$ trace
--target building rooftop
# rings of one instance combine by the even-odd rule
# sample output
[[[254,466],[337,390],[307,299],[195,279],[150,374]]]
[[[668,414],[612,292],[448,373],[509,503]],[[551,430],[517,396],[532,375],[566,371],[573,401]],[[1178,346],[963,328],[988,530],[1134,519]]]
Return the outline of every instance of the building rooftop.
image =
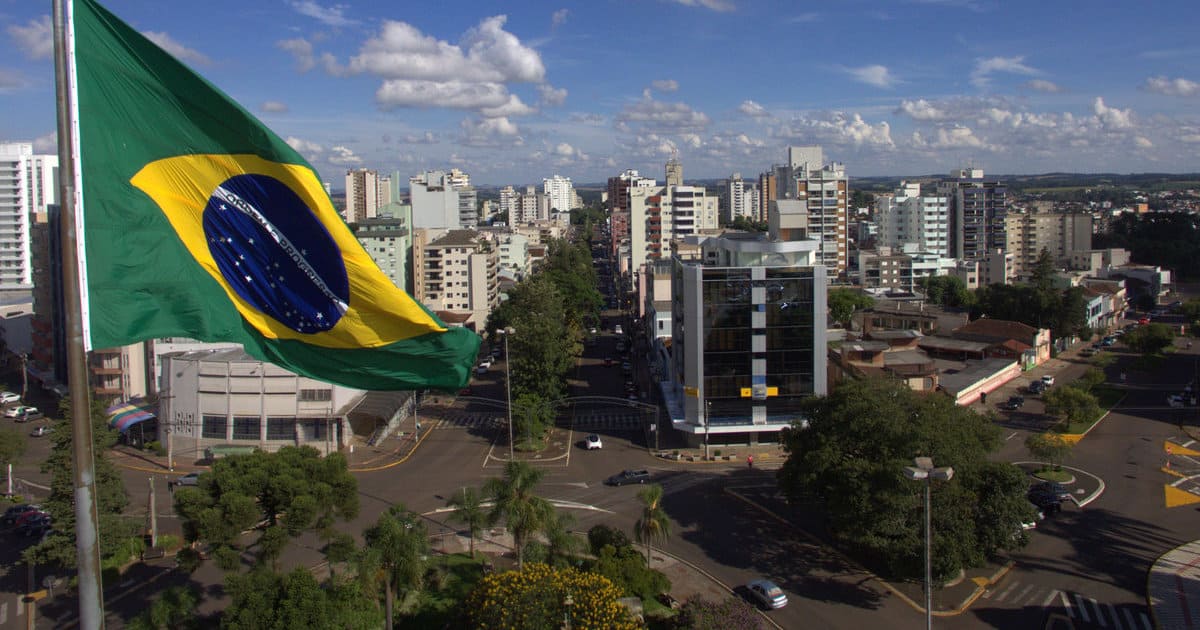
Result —
[[[426,245],[426,247],[478,246],[480,235],[473,230],[452,229],[441,237]]]
[[[973,335],[1009,339],[1032,339],[1038,334],[1038,329],[1019,322],[994,319],[983,317],[958,328],[952,332],[956,335]]]
[[[971,341],[939,336],[926,336],[918,344],[920,348],[934,350],[982,353],[991,345],[983,342]]]
[[[1011,359],[994,358],[990,359],[972,360],[966,361],[960,369],[943,370],[939,377],[939,385],[945,390],[955,396],[960,392],[996,374],[1015,362]]]

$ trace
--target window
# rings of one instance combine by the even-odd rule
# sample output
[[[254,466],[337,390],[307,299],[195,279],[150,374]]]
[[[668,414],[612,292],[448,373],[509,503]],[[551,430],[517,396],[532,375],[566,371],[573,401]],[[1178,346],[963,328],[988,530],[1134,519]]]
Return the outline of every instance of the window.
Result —
[[[234,417],[233,422],[233,439],[238,440],[260,440],[260,419],[257,417]]]
[[[204,415],[202,419],[202,437],[223,440],[227,438],[227,418],[223,416],[218,416]]]
[[[302,389],[299,393],[299,400],[305,402],[326,402],[331,400],[332,389]]]
[[[315,420],[311,420],[307,422],[308,428],[308,432],[311,433],[313,439],[323,439],[326,437],[327,429],[326,431],[327,423],[326,419],[317,419]]]
[[[267,420],[267,439],[272,440],[290,440],[295,438],[295,418],[291,417],[269,417]]]

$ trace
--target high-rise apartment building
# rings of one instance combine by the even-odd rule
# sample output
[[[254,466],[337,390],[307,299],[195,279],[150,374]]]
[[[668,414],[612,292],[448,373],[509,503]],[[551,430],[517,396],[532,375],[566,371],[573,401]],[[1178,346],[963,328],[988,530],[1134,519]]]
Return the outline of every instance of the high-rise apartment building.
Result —
[[[1006,250],[1008,246],[1005,225],[1009,204],[1006,186],[998,181],[985,181],[983,169],[967,168],[953,171],[949,178],[939,183],[937,195],[947,197],[950,209],[951,256],[961,259],[982,259],[996,250]]]
[[[733,173],[727,181],[721,196],[721,218],[727,223],[732,223],[736,218],[741,217],[751,220],[757,220],[757,190],[754,183],[746,183],[740,173]]]
[[[543,192],[547,199],[551,212],[568,212],[577,206],[573,205],[575,195],[573,186],[570,178],[556,175],[551,178],[543,178]]]
[[[513,186],[509,185],[502,188],[499,192],[499,202],[498,213],[507,217],[507,221],[511,224],[516,221],[519,208],[520,193],[515,190]]]
[[[949,201],[947,197],[935,194],[932,190],[924,191],[919,183],[902,181],[900,187],[890,194],[876,196],[876,213],[878,226],[877,245],[900,250],[909,245],[915,246],[916,250],[943,257],[950,257],[950,230]]]
[[[759,180],[757,206],[756,214],[753,218],[757,221],[763,221],[767,219],[771,202],[777,200],[777,183],[774,173],[767,172],[759,175]]]
[[[463,325],[475,331],[483,330],[489,313],[499,305],[499,252],[489,240],[472,230],[451,230],[415,235],[414,249],[419,245],[422,250],[420,257],[414,255],[414,282],[421,282],[421,289],[416,292],[427,307],[435,311],[446,311],[464,316]]]
[[[22,143],[0,144],[0,225],[6,226],[0,232],[0,290],[30,290],[33,283],[31,243],[31,225],[46,220],[47,206],[58,203],[58,157],[54,155],[34,155],[32,144]]]
[[[674,150],[665,167],[665,182],[666,186],[681,186],[684,184],[683,177],[683,167],[678,158],[678,153]]]
[[[408,227],[408,217],[402,214],[398,216],[382,216],[358,222],[355,226],[355,236],[364,249],[384,274],[398,287],[407,291],[412,290],[407,284],[407,261],[411,238]],[[396,207],[407,208],[396,203]]]
[[[827,268],[830,275],[841,276],[845,274],[848,264],[847,230],[848,216],[848,181],[844,166],[839,163],[824,164],[821,146],[788,147],[789,164],[776,169],[779,198],[786,199],[793,198],[804,202],[808,212],[808,236],[819,241],[816,263]]]
[[[448,172],[433,170],[409,178],[410,194],[413,215],[412,228],[439,228],[444,229],[475,228],[478,222],[477,196],[476,191],[470,183],[469,176],[455,168]]]
[[[648,261],[670,255],[672,241],[701,233],[705,230],[715,230],[718,226],[718,200],[716,196],[710,196],[704,187],[674,184],[662,186],[638,186],[628,189],[629,243],[629,256],[628,269],[635,273]],[[682,174],[682,166],[675,157],[667,163],[668,177],[673,180]]]
[[[1075,252],[1092,249],[1093,215],[1085,213],[1009,213],[1004,221],[1008,247],[1007,252],[1013,255],[1014,274],[1018,277],[1027,278],[1033,270],[1042,251],[1047,250],[1057,267],[1068,267]]]
[[[346,205],[344,215],[347,222],[352,224],[366,219],[375,218],[379,208],[387,203],[390,195],[390,178],[385,177],[381,178],[376,171],[364,168],[348,170],[345,177],[346,186]]]

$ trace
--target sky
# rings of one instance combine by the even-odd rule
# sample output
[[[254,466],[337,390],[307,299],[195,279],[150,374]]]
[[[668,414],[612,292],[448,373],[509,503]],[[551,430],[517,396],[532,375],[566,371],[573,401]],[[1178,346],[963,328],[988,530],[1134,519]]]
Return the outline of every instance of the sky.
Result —
[[[821,145],[827,161],[841,162],[850,177],[928,175],[972,165],[990,174],[1200,172],[1200,3],[1193,0],[1110,1],[942,0],[843,0],[821,3],[763,0],[619,0],[420,3],[373,0],[107,0],[104,5],[232,96],[299,151],[337,189],[347,169],[363,167],[410,176],[427,169],[461,168],[479,185],[530,185],[557,174],[579,183],[601,182],[630,168],[662,181],[664,162],[677,150],[687,180],[755,175],[785,160],[787,145]],[[49,0],[0,0],[0,142],[33,142],[37,152],[55,152],[54,90]]]

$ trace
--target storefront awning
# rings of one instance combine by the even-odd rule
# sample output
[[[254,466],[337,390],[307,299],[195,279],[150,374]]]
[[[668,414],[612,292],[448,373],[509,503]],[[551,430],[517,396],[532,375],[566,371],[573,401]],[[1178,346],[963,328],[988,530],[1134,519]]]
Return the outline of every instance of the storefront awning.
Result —
[[[110,425],[123,433],[136,424],[149,420],[156,419],[156,403],[150,403],[142,399],[132,399],[132,400],[115,404],[107,409],[110,419]]]

